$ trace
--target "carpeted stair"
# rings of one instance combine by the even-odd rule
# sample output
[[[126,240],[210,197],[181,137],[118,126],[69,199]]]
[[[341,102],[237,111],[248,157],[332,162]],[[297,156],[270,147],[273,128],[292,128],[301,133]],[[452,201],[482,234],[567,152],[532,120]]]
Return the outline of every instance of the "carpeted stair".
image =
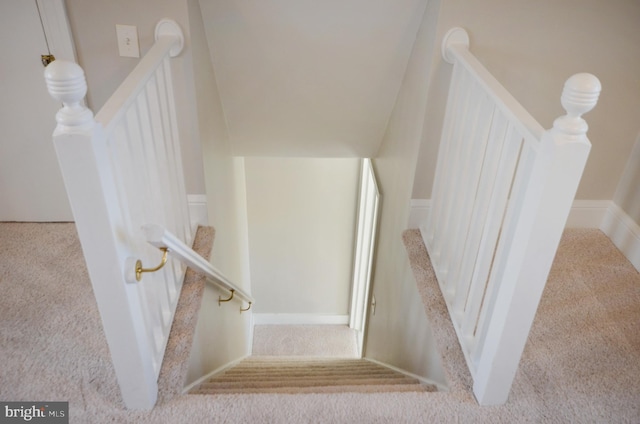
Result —
[[[376,392],[428,392],[437,390],[435,386],[422,384],[419,380],[404,375],[364,359],[291,357],[275,356],[251,356],[235,366],[215,376],[190,391],[191,394],[267,393],[328,393],[351,392],[369,393]]]

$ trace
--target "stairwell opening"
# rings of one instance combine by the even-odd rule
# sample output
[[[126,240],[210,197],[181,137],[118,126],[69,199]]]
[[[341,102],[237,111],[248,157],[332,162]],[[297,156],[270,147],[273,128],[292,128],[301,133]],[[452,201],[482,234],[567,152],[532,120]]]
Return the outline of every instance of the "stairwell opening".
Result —
[[[318,158],[244,157],[241,161],[238,183],[244,203],[240,202],[245,215],[238,214],[246,223],[247,274],[251,293],[255,300],[249,321],[233,311],[227,314],[215,304],[218,294],[205,292],[202,310],[211,309],[216,311],[200,312],[191,360],[186,390],[196,394],[200,385],[239,366],[252,357],[297,359],[319,357],[327,360],[339,357],[357,360],[362,357],[370,294],[368,288],[371,275],[369,264],[373,259],[379,200],[378,188],[369,161],[358,158]],[[220,248],[217,230],[213,251],[213,263]],[[360,287],[356,287],[358,274],[362,277]],[[408,373],[423,382],[423,377]],[[360,258],[360,269],[355,265]]]

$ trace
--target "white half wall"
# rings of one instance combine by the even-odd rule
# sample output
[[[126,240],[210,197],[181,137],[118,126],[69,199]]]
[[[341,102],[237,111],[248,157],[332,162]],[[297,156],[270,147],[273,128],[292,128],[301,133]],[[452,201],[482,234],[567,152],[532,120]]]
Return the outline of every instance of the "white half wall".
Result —
[[[575,200],[568,218],[566,228],[597,228],[604,232],[640,273],[640,226],[622,209],[615,202],[608,200]],[[430,206],[430,199],[412,199],[410,213],[407,228],[419,228],[421,224],[426,222]]]
[[[566,228],[600,228],[601,224],[612,204],[610,200],[575,200],[574,202],[567,221]],[[430,206],[430,199],[411,199],[411,206],[407,228],[419,228],[421,224],[426,223]]]
[[[255,309],[256,314],[297,314],[342,315],[348,314],[359,173],[359,159],[275,158],[260,158],[246,157],[245,162],[250,262],[250,271],[252,278],[252,294],[256,300]]]

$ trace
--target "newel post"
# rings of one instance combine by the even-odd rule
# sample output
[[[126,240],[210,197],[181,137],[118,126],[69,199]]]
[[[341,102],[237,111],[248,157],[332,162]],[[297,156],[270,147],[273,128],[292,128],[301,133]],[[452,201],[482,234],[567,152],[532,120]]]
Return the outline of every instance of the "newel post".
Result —
[[[601,84],[597,77],[591,74],[585,73],[580,73],[572,76],[565,83],[561,98],[561,103],[567,115],[557,118],[554,122],[553,128],[547,132],[559,141],[563,138],[565,142],[584,142],[589,143],[588,139],[586,135],[588,126],[582,115],[592,110],[597,103],[601,89]]]
[[[484,344],[477,356],[477,366],[473,389],[478,402],[483,405],[498,405],[506,402],[544,288],[590,151],[591,145],[586,135],[588,127],[582,116],[595,106],[601,89],[600,81],[591,74],[581,73],[570,77],[565,83],[561,98],[566,114],[556,119],[552,129],[545,131],[538,147],[536,158],[522,193],[513,193],[510,207],[520,211],[512,221],[503,230],[505,246],[509,246],[505,265],[497,272],[503,272],[502,284],[494,302],[495,306],[488,325]]]
[[[143,327],[143,316],[140,310],[136,286],[124,282],[123,264],[130,253],[117,237],[121,205],[108,159],[109,154],[102,126],[96,122],[91,111],[81,103],[88,89],[82,68],[75,63],[58,60],[48,65],[44,74],[49,93],[63,105],[56,115],[57,126],[53,134],[53,141],[95,296],[124,402],[129,409],[151,409],[157,400],[157,379],[148,359],[152,356]]]
[[[75,63],[62,60],[58,60],[53,62],[46,67],[44,74],[48,90],[51,96],[55,99],[61,102],[63,106],[56,115],[57,126],[54,133],[54,137],[66,133],[92,130],[91,129],[95,123],[92,111],[83,105],[82,103],[87,91],[87,87],[84,72],[80,66]]]

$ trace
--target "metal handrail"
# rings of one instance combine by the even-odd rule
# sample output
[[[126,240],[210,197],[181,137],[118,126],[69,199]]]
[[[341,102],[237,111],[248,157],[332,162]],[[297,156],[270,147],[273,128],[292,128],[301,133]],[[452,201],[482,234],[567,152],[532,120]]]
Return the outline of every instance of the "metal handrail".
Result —
[[[150,244],[160,249],[167,249],[169,255],[181,261],[188,266],[197,271],[205,274],[207,282],[217,287],[231,292],[231,296],[228,300],[234,297],[245,301],[249,304],[249,308],[240,310],[248,310],[254,302],[252,296],[247,293],[229,280],[223,273],[216,268],[177,237],[161,226],[156,224],[150,224],[142,226],[147,240]]]

